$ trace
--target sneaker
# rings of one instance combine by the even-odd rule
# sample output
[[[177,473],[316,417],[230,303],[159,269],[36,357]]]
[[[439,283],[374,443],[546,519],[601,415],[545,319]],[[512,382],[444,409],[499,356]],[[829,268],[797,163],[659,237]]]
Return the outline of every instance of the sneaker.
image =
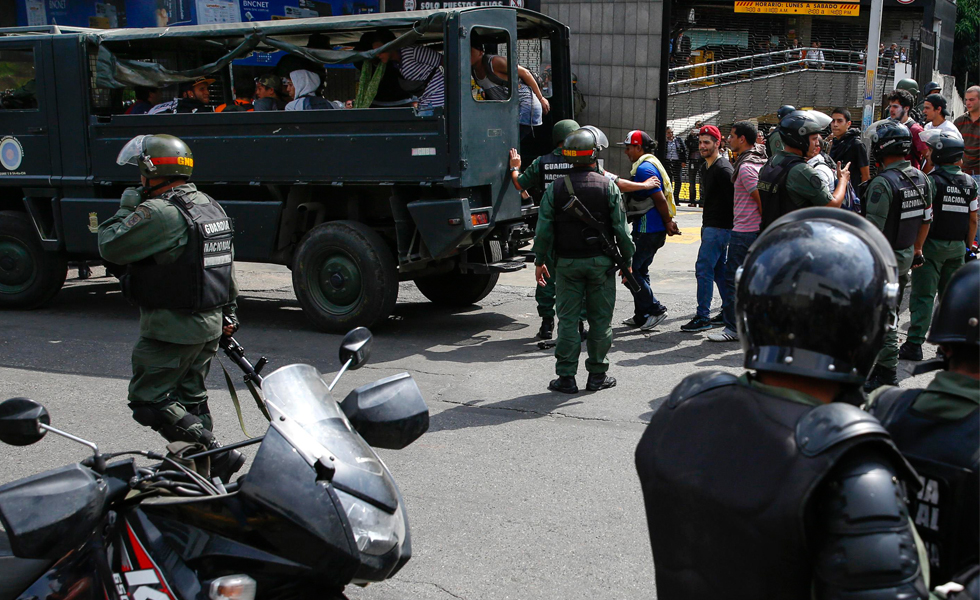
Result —
[[[709,334],[708,339],[713,342],[735,342],[739,340],[737,333],[725,328],[723,331]]]
[[[610,388],[616,386],[616,379],[608,376],[604,373],[589,373],[586,389],[589,391],[597,391]]]
[[[560,376],[559,378],[551,381],[548,387],[549,390],[568,394],[574,394],[579,391],[574,376]]]
[[[921,344],[916,344],[907,340],[900,348],[899,353],[899,359],[918,362],[923,360],[923,356]]]
[[[724,327],[725,325],[722,311],[721,313],[720,311],[716,316],[711,318],[710,321],[712,327]]]
[[[667,317],[667,311],[665,311],[658,315],[649,315],[640,326],[640,330],[647,331],[652,329],[664,321]]]
[[[645,317],[634,316],[623,320],[621,323],[630,327],[638,327],[642,325],[645,321]]]
[[[681,331],[688,332],[696,332],[708,330],[712,328],[710,320],[705,317],[695,316],[691,321],[686,324],[681,326]]]
[[[544,317],[542,320],[541,326],[539,330],[536,334],[538,338],[546,340],[552,339],[554,328],[554,317]]]
[[[880,387],[885,385],[898,386],[899,383],[896,370],[884,368],[876,365],[869,376],[863,387],[865,393],[870,393]]]

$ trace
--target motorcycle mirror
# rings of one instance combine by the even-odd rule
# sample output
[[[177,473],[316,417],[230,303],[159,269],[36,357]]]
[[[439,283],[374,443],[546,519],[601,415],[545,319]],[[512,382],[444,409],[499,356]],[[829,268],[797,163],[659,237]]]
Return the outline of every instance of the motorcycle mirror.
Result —
[[[47,430],[41,426],[50,424],[50,415],[44,406],[27,398],[17,397],[0,402],[0,440],[7,444],[17,446],[27,446],[41,440],[45,435]]]
[[[355,370],[366,364],[370,356],[370,350],[373,338],[371,333],[366,327],[357,327],[346,334],[341,343],[339,354],[340,364],[344,365],[350,360],[349,370]]]
[[[354,429],[373,447],[392,449],[401,449],[409,445],[427,431],[429,424],[429,412],[418,386],[409,373],[401,373],[360,387],[350,392],[340,405]]]

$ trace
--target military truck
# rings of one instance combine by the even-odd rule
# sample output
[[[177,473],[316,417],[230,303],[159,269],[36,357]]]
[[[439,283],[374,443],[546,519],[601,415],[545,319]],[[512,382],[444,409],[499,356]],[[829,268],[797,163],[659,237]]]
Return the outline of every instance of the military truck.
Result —
[[[523,202],[507,176],[508,149],[517,146],[532,157],[550,150],[550,136],[543,132],[519,147],[517,65],[520,61],[546,74],[551,109],[539,131],[548,132],[555,121],[573,116],[567,27],[544,15],[522,9],[492,7],[149,29],[96,30],[53,26],[0,28],[0,307],[29,309],[50,300],[65,283],[68,262],[98,260],[97,225],[115,213],[122,190],[138,183],[136,171],[116,164],[117,153],[128,140],[140,134],[167,133],[183,138],[195,156],[193,183],[219,201],[234,221],[236,260],[289,265],[296,296],[312,323],[326,331],[343,331],[355,325],[377,326],[395,307],[400,281],[412,280],[428,299],[440,304],[467,305],[483,299],[493,288],[500,273],[524,267],[520,249],[529,242],[535,206]],[[178,85],[204,75],[211,80],[211,105],[231,101],[235,80],[263,73],[262,64],[278,54],[325,66],[325,97],[340,101],[353,96],[359,66],[382,51],[411,45],[427,46],[441,52],[446,93],[443,107],[169,114],[123,114],[136,86],[153,86],[172,98]],[[471,79],[470,46],[475,34],[489,53],[510,56],[510,96],[504,100],[484,100]],[[365,31],[390,30],[397,39],[380,49],[356,48]]]

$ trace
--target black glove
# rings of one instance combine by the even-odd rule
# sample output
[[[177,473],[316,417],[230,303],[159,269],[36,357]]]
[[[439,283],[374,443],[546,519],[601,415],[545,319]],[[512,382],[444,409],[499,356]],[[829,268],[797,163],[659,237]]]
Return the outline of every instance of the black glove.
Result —
[[[924,258],[922,254],[915,254],[911,264],[912,268],[918,267],[924,264]]]

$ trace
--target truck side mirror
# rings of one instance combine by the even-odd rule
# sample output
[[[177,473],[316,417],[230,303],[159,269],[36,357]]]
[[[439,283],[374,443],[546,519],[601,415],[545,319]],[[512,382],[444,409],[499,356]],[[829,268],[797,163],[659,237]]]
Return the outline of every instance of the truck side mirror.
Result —
[[[41,425],[50,425],[50,416],[45,407],[34,401],[26,398],[18,397],[0,402],[0,440],[7,444],[17,446],[26,446],[41,440],[47,431]]]
[[[355,370],[366,364],[370,356],[370,350],[373,339],[371,332],[365,327],[357,327],[346,334],[340,345],[339,356],[341,365],[345,365],[350,360],[349,370]]]
[[[429,412],[418,386],[410,374],[401,373],[360,387],[350,392],[340,405],[354,429],[373,447],[392,449],[401,449],[409,445],[427,431],[429,424]]]

